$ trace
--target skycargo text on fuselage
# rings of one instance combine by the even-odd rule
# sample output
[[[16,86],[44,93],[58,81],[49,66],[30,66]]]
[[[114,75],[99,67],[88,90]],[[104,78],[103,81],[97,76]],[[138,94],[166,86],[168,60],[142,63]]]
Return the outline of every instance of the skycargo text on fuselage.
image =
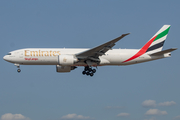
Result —
[[[56,56],[60,55],[60,51],[56,51],[50,50],[49,51],[43,50],[45,51],[39,50],[31,50],[33,51],[29,50],[24,50],[24,54],[26,57],[35,56]]]

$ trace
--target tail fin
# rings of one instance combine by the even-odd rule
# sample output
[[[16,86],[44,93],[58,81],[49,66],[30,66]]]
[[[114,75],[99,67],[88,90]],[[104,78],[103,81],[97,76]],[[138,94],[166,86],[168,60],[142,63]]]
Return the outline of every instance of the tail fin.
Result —
[[[133,56],[130,58],[124,61],[124,62],[122,63],[127,62],[136,58],[140,56],[145,53],[151,54],[159,52],[162,50],[164,42],[167,36],[168,32],[170,28],[170,25],[164,25],[149,41]]]
[[[162,50],[163,46],[169,30],[170,29],[170,25],[164,25],[150,40],[145,44],[147,51],[146,49],[146,53],[150,54],[158,52]],[[147,48],[148,46],[148,50]]]

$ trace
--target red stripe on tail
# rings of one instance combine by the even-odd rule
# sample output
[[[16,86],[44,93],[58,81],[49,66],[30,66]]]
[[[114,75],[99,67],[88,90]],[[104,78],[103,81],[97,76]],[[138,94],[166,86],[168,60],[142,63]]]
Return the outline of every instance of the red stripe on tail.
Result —
[[[154,37],[145,44],[135,55],[128,59],[122,62],[124,63],[132,60],[144,54],[152,43],[155,39],[157,36],[157,35]]]

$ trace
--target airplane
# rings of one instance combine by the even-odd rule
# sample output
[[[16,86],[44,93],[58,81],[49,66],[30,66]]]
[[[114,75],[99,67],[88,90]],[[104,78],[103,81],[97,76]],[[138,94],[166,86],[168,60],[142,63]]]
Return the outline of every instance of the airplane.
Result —
[[[30,48],[20,49],[13,51],[10,52],[2,58],[6,61],[14,64],[18,68],[17,71],[19,73],[21,72],[20,65],[56,65],[56,71],[60,73],[69,72],[75,69],[79,66],[84,66],[84,70],[82,71],[82,75],[93,76],[96,71],[97,70],[92,67],[111,65],[115,66],[115,65],[119,66],[124,65],[130,65],[139,63],[146,62],[163,58],[169,57],[171,56],[171,52],[177,49],[178,48],[173,48],[165,50],[162,50],[163,46],[169,30],[170,29],[170,25],[164,25],[144,46],[140,49],[112,49],[116,42],[120,40],[124,37],[130,34],[131,33],[123,34],[117,38],[105,43],[91,49],[77,49],[70,48],[72,49],[62,48],[63,49],[57,48]]]

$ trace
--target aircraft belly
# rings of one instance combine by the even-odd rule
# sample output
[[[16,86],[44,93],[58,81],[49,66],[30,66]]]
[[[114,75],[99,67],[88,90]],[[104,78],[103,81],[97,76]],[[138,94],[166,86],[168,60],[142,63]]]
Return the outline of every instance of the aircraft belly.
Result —
[[[146,62],[158,59],[164,58],[164,56],[151,56],[146,54],[144,55],[143,55],[135,59],[128,62],[123,63],[122,65],[128,65],[140,63]]]

